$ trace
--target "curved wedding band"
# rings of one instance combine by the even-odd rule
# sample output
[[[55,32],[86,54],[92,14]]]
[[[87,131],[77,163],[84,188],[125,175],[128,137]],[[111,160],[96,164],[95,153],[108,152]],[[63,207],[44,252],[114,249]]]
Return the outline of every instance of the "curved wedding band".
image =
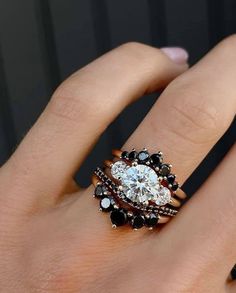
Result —
[[[166,223],[178,213],[178,209],[186,195],[180,188],[175,176],[171,171],[172,166],[163,162],[163,154],[160,152],[150,155],[146,148],[138,152],[134,149],[130,152],[118,150],[113,150],[114,161],[105,160],[103,169],[98,167],[93,173],[92,182],[95,187],[94,196],[100,199],[100,210],[104,212],[109,212],[113,228],[129,223],[133,229],[138,229],[145,226],[151,229],[162,223]]]

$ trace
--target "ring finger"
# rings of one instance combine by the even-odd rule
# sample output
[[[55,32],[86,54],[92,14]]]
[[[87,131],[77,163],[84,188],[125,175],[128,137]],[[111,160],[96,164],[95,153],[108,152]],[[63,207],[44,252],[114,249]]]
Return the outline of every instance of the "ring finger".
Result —
[[[141,124],[124,145],[123,149],[129,149],[135,147],[138,149],[146,147],[151,151],[161,150],[164,154],[164,160],[173,163],[174,172],[178,175],[178,181],[183,183],[195,169],[214,145],[224,133],[230,125],[235,115],[236,103],[235,93],[236,91],[235,79],[236,63],[236,56],[234,48],[236,43],[236,37],[234,36],[225,40],[216,47],[197,64],[189,70],[174,80],[163,93]],[[223,76],[219,73],[223,71]]]

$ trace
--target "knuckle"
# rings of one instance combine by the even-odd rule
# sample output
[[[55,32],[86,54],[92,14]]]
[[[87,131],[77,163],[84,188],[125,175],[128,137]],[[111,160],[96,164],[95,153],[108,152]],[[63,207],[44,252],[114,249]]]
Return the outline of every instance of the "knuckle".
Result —
[[[120,54],[126,56],[130,59],[128,61],[129,63],[133,61],[133,63],[134,61],[136,66],[141,66],[144,68],[148,67],[149,68],[155,68],[157,65],[161,67],[161,63],[165,58],[164,54],[158,49],[145,44],[140,43],[136,42],[129,42],[124,44],[123,44],[119,47],[117,49]]]
[[[60,85],[53,95],[47,109],[51,113],[55,115],[68,120],[77,122],[81,118],[89,115],[90,119],[97,119],[102,116],[105,115],[110,117],[107,111],[112,98],[112,103],[118,103],[114,99],[114,95],[118,95],[116,90],[123,92],[122,82],[125,78],[122,76],[127,76],[131,83],[135,82],[141,78],[141,76],[147,76],[146,79],[153,75],[154,70],[157,68],[157,63],[161,68],[161,63],[163,59],[163,54],[157,49],[141,43],[135,42],[129,42],[124,44],[123,44],[108,54],[105,61],[96,61],[84,67],[70,77]],[[115,77],[120,79],[115,83],[114,81]],[[120,62],[114,62],[114,57],[118,60]],[[98,65],[102,66],[102,70],[98,69]],[[129,76],[126,72],[130,72]],[[111,72],[113,73],[111,79]]]
[[[68,120],[73,122],[78,120],[78,117],[84,113],[83,109],[84,107],[84,103],[83,99],[72,97],[74,96],[69,96],[63,91],[61,91],[59,95],[58,93],[54,95],[49,104],[47,110],[51,114],[55,116],[63,119]]]
[[[149,46],[138,42],[131,42],[133,41],[129,42],[123,44],[118,47],[119,48],[125,51],[130,52],[130,51],[132,52],[138,50],[143,50],[145,48],[149,48]]]
[[[171,95],[176,97],[171,101],[170,110],[170,116],[174,117],[174,119],[170,119],[168,123],[170,127],[170,130],[172,130],[186,139],[194,143],[201,144],[205,144],[213,142],[218,136],[222,128],[225,128],[224,123],[222,123],[222,115],[219,108],[217,104],[212,103],[211,101],[201,89],[196,89],[192,87],[191,83],[189,83],[177,78],[176,81],[172,82],[166,91],[166,94]]]
[[[100,103],[96,103],[96,99],[92,98],[95,94],[93,89],[88,86],[88,81],[84,82],[82,74],[81,77],[72,77],[61,85],[54,93],[50,102],[47,107],[46,111],[60,119],[63,119],[71,124],[75,124],[77,125],[89,116],[91,121],[99,112],[101,110]],[[96,111],[93,110],[96,109]],[[67,125],[64,126],[67,127]]]

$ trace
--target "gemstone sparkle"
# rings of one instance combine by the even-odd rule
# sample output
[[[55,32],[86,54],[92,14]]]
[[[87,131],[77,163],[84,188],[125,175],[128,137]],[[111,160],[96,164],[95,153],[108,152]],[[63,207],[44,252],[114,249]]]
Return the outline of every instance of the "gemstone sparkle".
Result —
[[[144,203],[148,201],[153,199],[158,196],[158,191],[160,186],[159,184],[158,177],[155,171],[148,166],[139,164],[138,165],[127,168],[121,177],[121,180],[124,192],[128,198],[134,202],[140,203]]]
[[[171,193],[169,189],[165,187],[160,187],[160,189],[158,191],[158,195],[155,199],[155,203],[160,206],[165,205],[168,203],[170,203],[171,199]]]
[[[124,195],[127,199],[131,201],[135,204],[139,205],[139,204],[147,206],[152,202],[159,206],[167,204],[171,201],[171,193],[169,189],[161,185],[159,180],[158,175],[155,170],[151,167],[143,164],[138,164],[130,166],[123,161],[119,160],[114,163],[111,167],[111,175],[116,179],[120,181],[120,186]]]
[[[111,168],[111,174],[115,179],[119,179],[123,174],[125,170],[126,170],[128,166],[125,162],[121,161],[118,161],[114,163]]]

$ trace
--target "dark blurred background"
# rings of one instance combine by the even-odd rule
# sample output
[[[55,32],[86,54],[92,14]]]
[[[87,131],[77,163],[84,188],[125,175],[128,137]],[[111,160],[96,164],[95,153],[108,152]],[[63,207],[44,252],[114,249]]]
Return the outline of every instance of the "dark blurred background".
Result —
[[[0,162],[2,163],[7,159],[37,118],[47,103],[53,91],[61,81],[73,72],[110,49],[122,43],[129,41],[137,41],[156,46],[182,46],[190,52],[190,63],[194,64],[211,48],[224,37],[236,31],[236,0],[199,0],[195,1],[173,0],[40,0],[0,0]],[[155,101],[156,96],[152,96],[141,100],[123,112],[101,138],[95,149],[82,168],[79,173],[79,180],[83,185],[88,183],[92,169],[104,159],[110,156],[111,147],[120,147],[125,140],[136,127]],[[236,122],[231,128],[185,185],[188,192],[192,194],[222,158],[235,141],[236,135]]]

